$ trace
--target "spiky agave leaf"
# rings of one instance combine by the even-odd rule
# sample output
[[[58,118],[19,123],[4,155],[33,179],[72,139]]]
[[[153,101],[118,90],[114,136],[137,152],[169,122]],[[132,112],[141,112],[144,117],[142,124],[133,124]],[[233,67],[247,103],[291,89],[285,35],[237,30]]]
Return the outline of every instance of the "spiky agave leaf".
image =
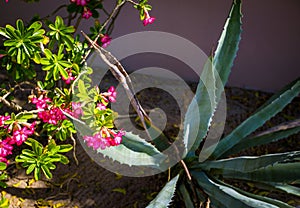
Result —
[[[165,208],[169,206],[173,197],[174,194],[176,190],[176,184],[179,178],[179,175],[178,175],[175,177],[167,183],[164,187],[158,194],[155,199],[154,198],[146,208]]]
[[[287,105],[292,101],[294,97],[298,96],[300,92],[300,78],[299,78],[287,86],[283,92],[272,97],[267,103],[267,105],[265,105],[258,111],[247,119],[228,135],[219,142],[213,153],[210,158],[213,159],[220,158],[233,147],[240,142],[246,137],[260,127],[267,121],[278,113],[283,110],[283,108]]]
[[[195,151],[199,146],[201,142],[207,133],[213,116],[217,106],[216,104],[220,99],[221,95],[224,90],[224,86],[227,81],[235,58],[237,53],[241,34],[241,0],[234,0],[229,16],[225,24],[224,29],[218,42],[218,46],[215,52],[211,65],[206,64],[202,74],[200,78],[195,97],[188,108],[185,118],[184,125],[184,140],[186,152],[189,151],[189,156],[193,156]]]

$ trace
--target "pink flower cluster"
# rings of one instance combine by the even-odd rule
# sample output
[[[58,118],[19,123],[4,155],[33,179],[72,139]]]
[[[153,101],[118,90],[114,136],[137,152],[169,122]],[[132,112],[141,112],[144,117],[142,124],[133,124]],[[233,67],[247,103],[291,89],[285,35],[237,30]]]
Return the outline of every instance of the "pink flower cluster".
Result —
[[[71,0],[72,3],[75,3],[79,6],[85,6],[89,0]]]
[[[108,90],[108,91],[101,94],[105,97],[103,97],[106,103],[107,101],[108,103],[108,99],[110,102],[116,102],[117,91],[116,93],[114,86],[111,86]]]
[[[76,5],[84,7],[83,8],[82,17],[86,19],[89,19],[92,15],[92,14],[91,10],[87,7],[85,6],[88,4],[89,0],[69,0],[72,2],[70,3],[75,3]]]
[[[31,124],[26,123],[22,123],[23,126],[17,123],[14,123],[10,128],[6,125],[4,125],[6,120],[10,120],[10,116],[0,116],[0,128],[2,128],[6,129],[6,133],[13,135],[11,136],[7,136],[7,138],[5,139],[0,141],[0,162],[3,162],[8,163],[8,161],[6,157],[11,154],[12,154],[13,146],[15,144],[18,146],[22,145],[27,139],[28,137],[34,133],[34,129],[36,124],[36,121]]]
[[[82,115],[83,115],[83,111],[81,105],[81,103],[72,102],[72,112],[70,112],[70,113],[73,117],[78,118]]]
[[[126,135],[124,134],[126,133],[122,131],[116,132],[110,129],[103,127],[100,132],[97,133],[92,136],[84,136],[83,139],[87,142],[87,146],[91,147],[95,150],[99,149],[99,148],[103,150],[108,147],[113,146],[118,146],[122,141],[122,136]]]
[[[35,107],[41,111],[38,112],[38,116],[43,122],[55,125],[60,121],[66,119],[66,117],[63,113],[61,109],[55,106],[51,105],[52,100],[49,98],[41,95],[39,98],[33,97],[31,100],[31,102],[37,106]]]

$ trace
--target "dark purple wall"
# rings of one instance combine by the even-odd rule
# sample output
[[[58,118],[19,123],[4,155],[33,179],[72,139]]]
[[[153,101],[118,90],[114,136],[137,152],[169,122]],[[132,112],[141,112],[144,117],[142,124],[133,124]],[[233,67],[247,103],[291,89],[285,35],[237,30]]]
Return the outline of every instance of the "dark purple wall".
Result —
[[[269,91],[273,91],[277,90],[300,75],[300,70],[298,65],[300,42],[300,0],[244,0],[243,5],[243,33],[239,52],[229,81],[229,85]],[[150,0],[153,7],[151,14],[157,18],[155,24],[144,27],[138,18],[137,12],[133,9],[131,5],[125,6],[116,23],[113,38],[133,32],[148,30],[162,31],[176,34],[185,38],[191,41],[200,47],[205,53],[209,54],[216,45],[231,5],[231,0],[191,0],[187,1],[177,0]],[[60,0],[43,0],[38,4],[28,4],[15,0],[9,0],[8,4],[1,0],[0,15],[1,15],[0,24],[3,25],[9,22],[13,24],[17,17],[28,19],[34,13],[46,14],[55,9],[58,2],[69,2]],[[84,20],[84,26],[80,29],[87,30],[93,22]],[[125,63],[131,68],[135,68],[136,63],[130,63],[129,61]],[[112,0],[106,0],[108,4]]]

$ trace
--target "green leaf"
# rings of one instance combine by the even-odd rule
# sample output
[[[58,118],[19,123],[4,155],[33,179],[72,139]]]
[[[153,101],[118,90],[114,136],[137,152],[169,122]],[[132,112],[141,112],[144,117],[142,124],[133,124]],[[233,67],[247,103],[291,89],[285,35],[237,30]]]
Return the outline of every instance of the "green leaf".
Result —
[[[134,165],[135,166],[145,166],[159,169],[163,168],[161,166],[166,158],[165,155],[160,154],[152,155],[146,154],[148,153],[138,152],[134,151],[122,144],[118,145],[120,146],[114,146],[103,150],[99,149],[96,151],[108,157],[121,163],[122,164],[126,164],[130,166]]]
[[[7,166],[6,163],[0,162],[0,171],[1,171],[5,170]]]
[[[115,188],[111,191],[116,192],[118,192],[124,194],[122,195],[126,195],[126,189],[122,188]]]
[[[66,164],[65,165],[69,163],[69,159],[65,156],[64,155],[60,155],[60,161],[62,164]]]
[[[40,168],[38,167],[37,166],[34,170],[34,176],[35,180],[39,180],[40,178]]]
[[[71,144],[68,144],[64,145],[59,145],[59,150],[57,151],[61,153],[68,152],[73,149],[73,146]]]
[[[223,88],[227,82],[232,66],[238,50],[238,47],[241,37],[242,28],[241,30],[241,24],[242,12],[241,14],[242,0],[234,0],[229,16],[225,24],[224,29],[218,42],[218,44],[213,60],[213,67],[218,71],[221,81],[222,79],[223,86],[216,86]]]
[[[4,36],[5,38],[9,38],[9,37],[6,33],[6,32],[5,28],[1,27],[0,28],[0,35]]]
[[[212,204],[216,207],[222,207],[228,208],[239,207],[248,208],[246,207],[259,208],[278,208],[278,207],[274,205],[245,195],[240,193],[232,188],[222,184],[220,184],[214,181],[207,176],[204,172],[192,171],[192,175],[203,189],[210,199]]]
[[[32,142],[32,148],[36,155],[40,156],[41,155],[42,155],[43,150],[43,146],[38,142],[35,140]]]
[[[61,75],[66,79],[68,78],[68,73],[67,72],[62,66],[58,65],[58,68]]]
[[[300,127],[296,127],[294,128],[282,130],[275,132],[270,133],[257,136],[255,136],[248,138],[248,137],[242,140],[234,146],[229,150],[222,155],[224,157],[230,155],[235,154],[245,149],[250,149],[248,148],[254,147],[260,145],[266,144],[277,141],[281,139],[287,138],[292,135],[296,134],[300,132]]]
[[[0,181],[0,187],[7,188],[7,184],[4,182]],[[2,201],[1,199],[0,204]],[[3,207],[5,207],[4,205]],[[8,208],[8,206],[6,207]],[[1,176],[0,175],[0,177],[1,177]],[[8,201],[8,200],[7,199],[7,201]]]
[[[300,170],[300,164],[299,162],[296,162],[292,163],[281,163],[275,164],[272,166],[268,166],[264,168],[262,168],[249,172],[241,172],[233,170],[224,170],[222,171],[222,175],[224,178],[228,178],[245,180],[249,181],[268,182],[289,183],[295,182],[299,180]]]
[[[51,179],[52,178],[52,174],[49,169],[46,165],[42,165],[41,168],[43,172],[48,179]]]
[[[191,149],[188,156],[193,156],[195,151],[205,136],[211,123],[211,120],[215,110],[215,101],[219,102],[222,93],[224,89],[224,85],[226,84],[234,60],[236,56],[241,34],[241,0],[235,0],[232,6],[229,16],[225,24],[224,29],[219,40],[212,63],[212,67],[206,66],[200,79],[195,98],[190,105],[187,113],[185,117],[184,132],[184,138],[186,150]],[[201,118],[201,122],[195,115],[198,116],[195,110],[197,110],[197,106],[198,106]],[[209,80],[215,81],[209,84]],[[216,96],[216,100],[214,100],[214,96]]]
[[[18,30],[19,30],[22,35],[24,32],[24,25],[22,20],[20,19],[18,19],[16,23],[17,29]]]
[[[195,207],[192,201],[190,194],[187,189],[184,183],[181,183],[179,186],[179,191],[182,196],[182,198],[184,201],[186,207],[189,208],[193,208]]]
[[[216,81],[215,72],[210,62],[212,61],[208,60],[204,67],[204,69],[200,77],[200,80],[197,89],[196,94],[188,108],[185,116],[184,125],[184,134],[183,132],[184,138],[185,150],[186,154],[190,149],[190,153],[194,155],[194,152],[199,146],[201,142],[206,135],[212,119],[216,106],[216,99],[215,95],[216,87]],[[201,122],[199,121],[201,117]]]
[[[300,188],[295,186],[290,185],[281,183],[273,183],[271,182],[266,184],[278,190],[285,192],[285,193],[294,195],[300,197]]]
[[[169,206],[174,195],[176,188],[176,184],[179,178],[179,175],[178,175],[175,177],[167,183],[164,187],[159,193],[156,197],[157,198],[153,199],[147,207],[148,208],[165,208]]]
[[[298,96],[300,91],[300,79],[296,79],[288,89],[281,94],[276,96],[276,98],[272,98],[272,102],[265,106],[253,115],[247,119],[228,135],[220,141],[211,156],[211,158],[219,158],[223,156],[223,154],[230,150],[234,146],[258,128],[262,126],[265,122],[271,118],[283,109],[286,105],[290,103],[294,97]]]
[[[298,157],[300,157],[300,151],[295,151],[293,152],[280,153],[274,154],[270,154],[259,156],[242,156],[234,158],[225,159],[213,161],[206,161],[203,163],[198,164],[193,167],[195,168],[199,168],[203,170],[209,171],[213,169],[218,169],[217,173],[221,174],[225,170],[230,170],[240,172],[252,172],[252,171],[267,167],[282,162],[292,161],[294,159]]]
[[[221,181],[216,179],[217,182],[223,185],[227,186],[231,188],[248,197],[259,200],[264,202],[269,203],[278,207],[283,208],[291,208],[293,207],[281,201],[275,199],[262,196],[254,194],[247,192],[235,187],[225,183]]]
[[[79,80],[78,83],[78,87],[79,93],[85,96],[89,97],[85,86],[84,83],[84,81],[83,80]]]
[[[124,132],[126,133],[123,137],[122,144],[128,148],[136,152],[140,152],[145,153],[152,156],[157,154],[161,155],[162,153],[158,150],[153,145],[149,143],[144,139],[140,138],[139,136],[134,134],[130,132]]]
[[[29,165],[26,171],[26,174],[29,174],[35,169],[36,165],[37,164],[33,164]]]
[[[60,28],[63,24],[64,25],[63,19],[59,16],[56,16],[56,19],[55,24],[56,28]]]
[[[16,119],[19,120],[23,119],[24,120],[28,120],[33,118],[36,116],[32,113],[28,112],[24,111],[24,112],[19,113],[16,115]]]

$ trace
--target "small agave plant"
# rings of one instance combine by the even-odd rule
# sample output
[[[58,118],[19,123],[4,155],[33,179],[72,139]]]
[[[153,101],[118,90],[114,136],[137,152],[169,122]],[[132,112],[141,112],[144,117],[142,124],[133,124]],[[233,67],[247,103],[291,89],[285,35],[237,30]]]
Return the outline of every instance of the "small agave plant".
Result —
[[[285,202],[247,192],[226,182],[226,179],[244,182],[250,182],[255,185],[262,185],[269,190],[276,190],[300,197],[299,179],[300,173],[300,151],[287,152],[257,156],[232,156],[236,153],[252,147],[280,140],[300,131],[300,127],[295,125],[288,128],[269,131],[255,136],[251,134],[278,113],[300,93],[300,78],[294,81],[272,97],[253,115],[244,121],[229,134],[214,145],[200,149],[201,144],[208,134],[224,89],[223,87],[227,81],[237,53],[241,34],[241,0],[234,0],[229,16],[226,22],[215,52],[204,68],[193,100],[187,110],[184,122],[183,139],[183,149],[180,162],[170,170],[173,176],[147,208],[164,208],[169,206],[176,191],[188,208],[197,207],[218,207],[222,208],[249,207],[259,208],[268,207],[292,207]],[[163,142],[162,135],[151,143],[130,132],[126,132],[121,145],[104,150],[98,150],[98,152],[122,164],[133,166],[155,168],[159,170],[168,170],[168,163],[163,152],[169,142]],[[143,117],[146,124],[151,125],[139,110],[139,105],[136,101],[134,104],[139,115]],[[101,55],[105,54],[105,50],[94,46]],[[199,111],[201,118],[201,122],[196,122],[198,114],[192,112]],[[202,155],[208,155],[205,159],[199,159],[199,149]],[[113,68],[120,65],[107,64]]]

